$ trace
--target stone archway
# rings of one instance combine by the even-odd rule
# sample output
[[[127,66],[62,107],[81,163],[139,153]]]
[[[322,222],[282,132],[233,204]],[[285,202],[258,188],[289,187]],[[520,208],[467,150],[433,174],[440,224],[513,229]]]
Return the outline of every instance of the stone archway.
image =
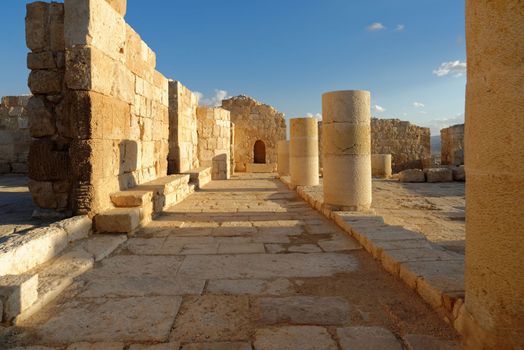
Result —
[[[260,140],[257,140],[254,145],[254,163],[257,164],[265,164],[266,162],[266,147],[264,142]]]

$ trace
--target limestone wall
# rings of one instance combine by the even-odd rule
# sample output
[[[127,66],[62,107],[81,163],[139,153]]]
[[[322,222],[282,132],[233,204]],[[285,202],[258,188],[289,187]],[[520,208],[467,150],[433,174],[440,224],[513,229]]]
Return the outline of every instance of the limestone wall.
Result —
[[[222,108],[231,111],[231,120],[235,125],[235,139],[234,143],[235,163],[235,171],[242,172],[246,170],[246,164],[254,163],[254,145],[257,140],[263,141],[265,145],[266,155],[266,164],[277,164],[277,147],[278,141],[286,139],[286,127],[284,115],[267,104],[263,104],[247,96],[238,96],[222,101]]]
[[[230,112],[221,108],[197,107],[198,133],[198,157],[201,166],[212,167],[212,179],[217,180],[229,179],[231,173],[230,166],[231,132]]]
[[[26,107],[30,96],[7,96],[1,98],[0,107],[0,174],[12,173],[21,174],[27,173],[27,157],[31,140],[29,129],[27,110]]]
[[[168,167],[169,174],[173,174],[185,172],[199,167],[198,154],[197,114],[198,98],[192,91],[177,81],[169,81],[169,144]]]
[[[441,164],[446,165],[464,165],[464,124],[459,124],[441,130]]]
[[[405,169],[412,168],[423,168],[426,163],[431,159],[430,142],[430,128],[420,127],[412,124],[406,121],[402,121],[397,119],[381,119],[373,118],[371,121],[372,145],[372,154],[392,154],[392,167],[394,172],[398,172]]]
[[[37,204],[44,208],[94,214],[111,206],[109,194],[166,175],[168,147],[168,80],[155,70],[156,58],[154,53],[124,20],[125,1],[111,1],[112,5],[104,0],[65,0],[63,4],[38,2],[27,5],[26,30],[27,47],[32,51],[28,54],[29,86],[34,96],[28,103],[32,136],[38,139],[31,144],[29,156],[30,189]],[[116,11],[111,5],[121,9]]]

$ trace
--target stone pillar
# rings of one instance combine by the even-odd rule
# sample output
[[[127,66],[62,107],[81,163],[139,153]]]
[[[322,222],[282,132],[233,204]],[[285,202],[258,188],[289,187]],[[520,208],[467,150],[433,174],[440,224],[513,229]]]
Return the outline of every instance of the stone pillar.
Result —
[[[369,209],[372,201],[371,187],[371,158],[370,93],[366,91],[337,91],[323,94],[322,99],[323,123],[323,171],[324,203],[335,208],[357,211]]]
[[[318,134],[318,128],[317,119],[313,118],[295,118],[290,120],[290,135],[289,158],[289,170],[291,178],[291,182],[292,186],[314,186],[319,184]]]
[[[466,0],[467,68],[468,72],[466,99],[465,148],[467,181],[466,186],[467,209],[466,214],[466,238],[465,303],[456,322],[464,337],[466,349],[524,349],[524,157],[524,63],[524,8],[521,0],[492,1],[480,0]]]
[[[392,159],[391,154],[373,154],[371,157],[372,176],[388,178],[392,176]]]
[[[290,142],[286,140],[282,140],[278,142],[278,151],[277,149],[278,157],[278,171],[279,175],[284,176],[289,175],[289,144]]]

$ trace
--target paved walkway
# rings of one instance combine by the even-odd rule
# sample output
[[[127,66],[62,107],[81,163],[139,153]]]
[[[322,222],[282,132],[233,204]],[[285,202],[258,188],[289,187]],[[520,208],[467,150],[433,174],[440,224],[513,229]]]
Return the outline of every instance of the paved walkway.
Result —
[[[3,339],[11,344],[45,345],[55,349],[221,349],[427,349],[434,343],[438,343],[441,349],[455,349],[457,337],[453,330],[409,288],[382,270],[381,266],[336,226],[308,206],[278,180],[268,175],[245,175],[226,181],[215,181],[170,210],[146,227],[93,269],[80,277],[64,294],[17,330],[12,330]],[[102,344],[70,344],[79,342],[115,342]],[[143,345],[162,344],[155,347]]]

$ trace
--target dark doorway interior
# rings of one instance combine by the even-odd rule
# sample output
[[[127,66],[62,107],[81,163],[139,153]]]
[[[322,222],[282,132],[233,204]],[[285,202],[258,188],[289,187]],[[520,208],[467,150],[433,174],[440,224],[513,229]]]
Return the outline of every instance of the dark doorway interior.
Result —
[[[254,163],[257,164],[265,164],[266,162],[266,151],[264,142],[260,140],[255,141],[254,150]]]

